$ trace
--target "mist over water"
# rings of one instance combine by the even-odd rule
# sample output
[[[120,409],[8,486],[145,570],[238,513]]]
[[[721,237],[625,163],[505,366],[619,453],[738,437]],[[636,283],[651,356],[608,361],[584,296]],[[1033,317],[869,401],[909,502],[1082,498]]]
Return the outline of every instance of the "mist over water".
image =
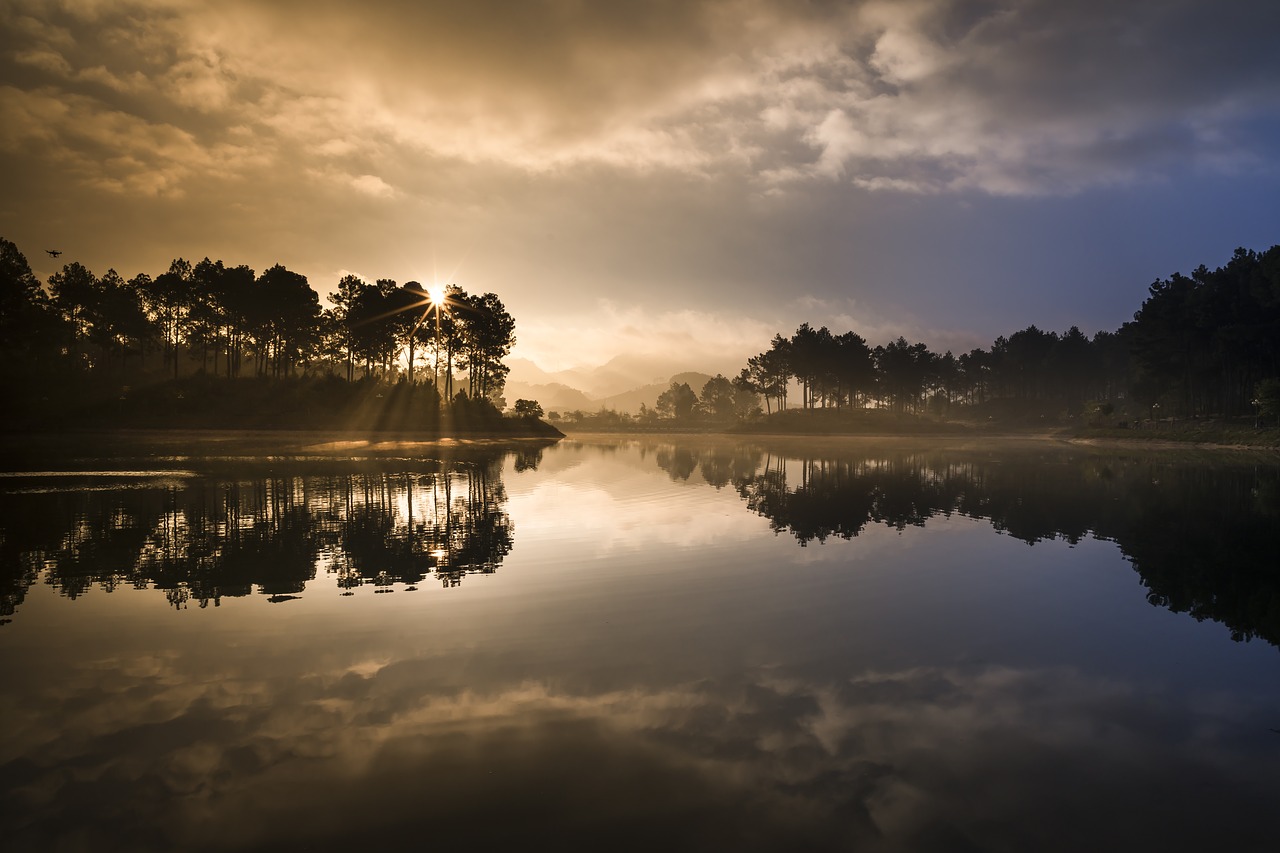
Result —
[[[43,459],[40,470],[0,478],[0,592],[3,596],[0,811],[12,849],[326,849],[433,844],[465,849],[536,840],[582,849],[1077,850],[1108,840],[1122,849],[1268,849],[1280,761],[1280,581],[1274,569],[1274,532],[1280,528],[1280,468],[1267,458],[1067,449],[1041,441],[1001,447],[843,441],[726,442],[705,438],[685,441],[566,441],[554,446],[338,458],[187,456],[141,466],[120,458]]]

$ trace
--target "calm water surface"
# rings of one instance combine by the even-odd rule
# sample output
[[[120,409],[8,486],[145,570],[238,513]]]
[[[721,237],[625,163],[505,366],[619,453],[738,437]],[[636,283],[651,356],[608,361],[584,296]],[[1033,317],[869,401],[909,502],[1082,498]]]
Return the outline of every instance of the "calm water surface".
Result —
[[[1274,850],[1280,824],[1280,468],[1273,459],[1067,449],[1047,443],[966,448],[828,441],[786,443],[580,439],[545,448],[451,450],[347,457],[293,451],[266,458],[206,454],[40,460],[0,477],[0,717],[0,806],[6,850],[483,849],[553,840],[570,849],[879,850]]]

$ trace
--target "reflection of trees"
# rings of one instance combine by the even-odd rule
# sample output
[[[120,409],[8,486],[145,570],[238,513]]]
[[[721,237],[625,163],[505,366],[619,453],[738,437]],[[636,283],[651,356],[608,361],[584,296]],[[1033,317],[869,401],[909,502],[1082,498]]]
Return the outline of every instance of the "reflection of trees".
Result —
[[[516,472],[532,471],[536,471],[542,460],[543,454],[543,447],[538,446],[530,448],[522,448],[514,453],[514,468]]]
[[[667,472],[673,481],[687,481],[695,471],[700,471],[703,480],[717,490],[753,473],[759,468],[762,454],[757,450],[743,446],[723,445],[697,449],[681,445],[659,445],[654,451],[654,460],[658,467]],[[640,447],[641,458],[647,457],[648,448]],[[608,448],[613,452],[618,448]]]
[[[769,455],[748,475],[736,477],[733,484],[750,509],[768,519],[772,530],[789,532],[803,545],[832,536],[852,539],[871,523],[902,529],[951,512],[989,521],[994,528],[1029,543],[1058,538],[1074,543],[1089,535],[1116,542],[1139,573],[1152,603],[1226,624],[1236,639],[1259,637],[1280,646],[1280,577],[1275,570],[1275,532],[1280,529],[1280,471],[1274,467],[1198,465],[1151,459],[1009,454],[994,457],[948,453],[902,453],[880,456],[800,459]]]
[[[467,573],[492,573],[512,548],[512,525],[503,507],[507,498],[501,479],[501,457],[466,463],[440,463],[408,473],[364,472],[322,476],[284,475],[236,482],[196,479],[140,487],[31,490],[0,493],[0,601],[4,617],[11,616],[32,584],[42,580],[72,599],[96,587],[110,591],[121,584],[162,589],[175,607],[218,605],[224,597],[248,595],[256,591],[280,602],[301,591],[322,566],[345,588],[417,583],[432,573],[446,586],[456,586]]]
[[[346,514],[339,522],[340,546],[332,570],[338,573],[340,586],[348,588],[368,583],[383,587],[398,582],[415,584],[433,571],[445,586],[457,586],[466,573],[492,573],[512,547],[512,524],[502,507],[506,499],[498,461],[458,471],[441,471],[427,474],[373,475],[346,478],[336,485]]]
[[[908,526],[920,526],[936,512],[950,511],[957,497],[955,472],[930,470],[911,460],[902,467],[890,467],[880,460],[867,459],[817,460],[791,460],[770,454],[759,471],[735,481],[735,486],[750,508],[768,518],[774,531],[790,531],[802,545],[834,535],[847,539],[857,536],[869,522],[881,523],[902,531]]]

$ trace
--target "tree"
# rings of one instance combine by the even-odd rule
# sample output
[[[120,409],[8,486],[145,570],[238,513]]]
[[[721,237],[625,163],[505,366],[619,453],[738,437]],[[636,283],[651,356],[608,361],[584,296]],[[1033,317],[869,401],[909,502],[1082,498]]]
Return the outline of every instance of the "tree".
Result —
[[[732,380],[733,392],[732,396],[735,415],[740,421],[757,417],[761,414],[761,408],[759,404],[759,396],[756,388],[749,378],[743,376],[748,372],[744,369],[743,373]]]
[[[6,363],[11,366],[14,360],[21,360],[55,346],[60,321],[48,297],[30,267],[27,260],[14,243],[0,238],[0,348]]]
[[[146,313],[138,286],[133,282],[127,282],[112,268],[98,281],[96,307],[91,323],[90,338],[103,353],[105,363],[109,367],[112,353],[119,353],[122,375],[127,369],[128,353],[137,352],[140,356],[153,338],[155,330]]]
[[[396,320],[397,332],[407,351],[407,376],[410,383],[414,382],[414,369],[417,344],[429,342],[433,329],[427,321],[428,315],[433,307],[426,292],[418,281],[409,281],[389,298],[389,308]]]
[[[306,360],[319,344],[320,318],[321,310],[318,297],[304,276],[277,264],[262,273],[256,280],[254,310],[249,322],[258,364],[258,375],[278,377],[292,374],[297,364]]]
[[[369,288],[368,284],[357,276],[349,274],[339,280],[336,292],[330,295],[329,300],[335,305],[331,312],[333,333],[336,338],[331,347],[342,356],[345,365],[346,379],[351,382],[354,378],[355,361],[362,353],[360,342],[360,336],[356,327],[359,320],[358,311],[362,293]]]
[[[468,371],[468,390],[471,398],[494,398],[501,395],[509,369],[503,362],[515,343],[515,321],[497,295],[487,292],[480,296],[464,298],[462,315],[464,319],[462,342]]]
[[[835,350],[833,357],[835,362],[834,373],[838,404],[842,406],[846,400],[851,405],[865,406],[867,398],[874,392],[876,378],[874,361],[871,349],[862,337],[851,331],[834,338]]]
[[[949,411],[954,398],[962,392],[963,384],[963,377],[959,362],[948,349],[943,356],[936,361],[936,372],[939,392],[945,409]]]
[[[673,381],[668,389],[660,394],[656,402],[656,408],[663,417],[684,420],[690,419],[697,405],[698,397],[687,383],[678,383]]]
[[[1005,393],[1018,398],[1035,399],[1046,397],[1050,389],[1050,358],[1060,342],[1056,333],[1045,332],[1032,325],[1009,336],[998,338],[992,348],[996,380],[1002,385]]]
[[[1280,378],[1272,377],[1257,382],[1254,398],[1256,402],[1258,416],[1263,419],[1269,419],[1280,425]]]
[[[77,350],[88,336],[98,307],[98,282],[91,272],[77,261],[64,266],[62,270],[50,276],[49,282],[53,305],[67,323],[71,331]]]
[[[387,368],[397,347],[396,324],[389,312],[391,295],[395,288],[395,282],[383,279],[371,284],[354,276],[347,276],[339,282],[339,293],[334,298],[342,313],[340,324],[347,339],[350,360],[363,362],[363,375],[372,376],[374,364]]]
[[[882,398],[888,400],[895,411],[901,412],[918,410],[923,395],[936,381],[938,356],[928,350],[923,343],[909,344],[902,336],[884,346],[877,347],[874,353]]]
[[[175,380],[179,374],[179,346],[185,341],[189,308],[193,300],[193,267],[185,259],[179,258],[172,261],[167,271],[148,284],[141,294],[143,304],[151,320],[159,329],[165,350],[165,365],[171,367]]]
[[[775,334],[769,350],[748,359],[748,365],[740,375],[740,379],[765,399],[766,412],[770,411],[774,402],[779,410],[786,408],[787,388],[791,374],[791,342],[779,334]]]
[[[830,333],[824,326],[821,332],[814,329],[806,322],[799,327],[790,340],[789,361],[791,372],[800,383],[802,392],[802,408],[812,408],[814,404],[814,393],[820,382],[820,378],[823,371],[823,351],[826,340],[830,338]]]
[[[699,403],[702,412],[711,417],[721,420],[732,419],[735,415],[734,385],[723,375],[718,374],[706,382],[701,391]]]
[[[516,415],[526,418],[541,418],[543,414],[543,410],[540,404],[534,400],[522,399],[517,399],[514,405],[514,411]]]
[[[1189,277],[1178,273],[1150,285],[1149,294],[1126,331],[1142,384],[1149,388],[1148,395],[1168,398],[1188,414],[1218,411],[1232,415],[1247,411],[1252,387],[1259,378],[1280,374],[1280,246],[1275,246],[1262,254],[1238,248],[1228,265],[1212,271],[1201,265]]]

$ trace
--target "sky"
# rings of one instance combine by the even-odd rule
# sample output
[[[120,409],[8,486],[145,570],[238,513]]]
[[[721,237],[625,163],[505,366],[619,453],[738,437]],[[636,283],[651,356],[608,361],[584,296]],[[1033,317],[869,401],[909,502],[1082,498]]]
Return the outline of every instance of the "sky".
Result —
[[[873,345],[901,336],[959,352],[1022,328],[1112,330],[1131,317],[1155,279],[1225,263],[1238,245],[1262,251],[1280,240],[1280,4],[1266,0],[1056,0],[856,2],[832,0],[272,0],[0,0],[0,235],[18,244],[42,280],[72,259],[96,272],[162,273],[174,257],[219,259],[261,270],[277,263],[304,274],[323,297],[343,274],[442,283],[499,295],[517,320],[516,355],[549,370],[598,365],[618,355],[687,360],[689,369],[729,369],[803,321],[861,334]]]

